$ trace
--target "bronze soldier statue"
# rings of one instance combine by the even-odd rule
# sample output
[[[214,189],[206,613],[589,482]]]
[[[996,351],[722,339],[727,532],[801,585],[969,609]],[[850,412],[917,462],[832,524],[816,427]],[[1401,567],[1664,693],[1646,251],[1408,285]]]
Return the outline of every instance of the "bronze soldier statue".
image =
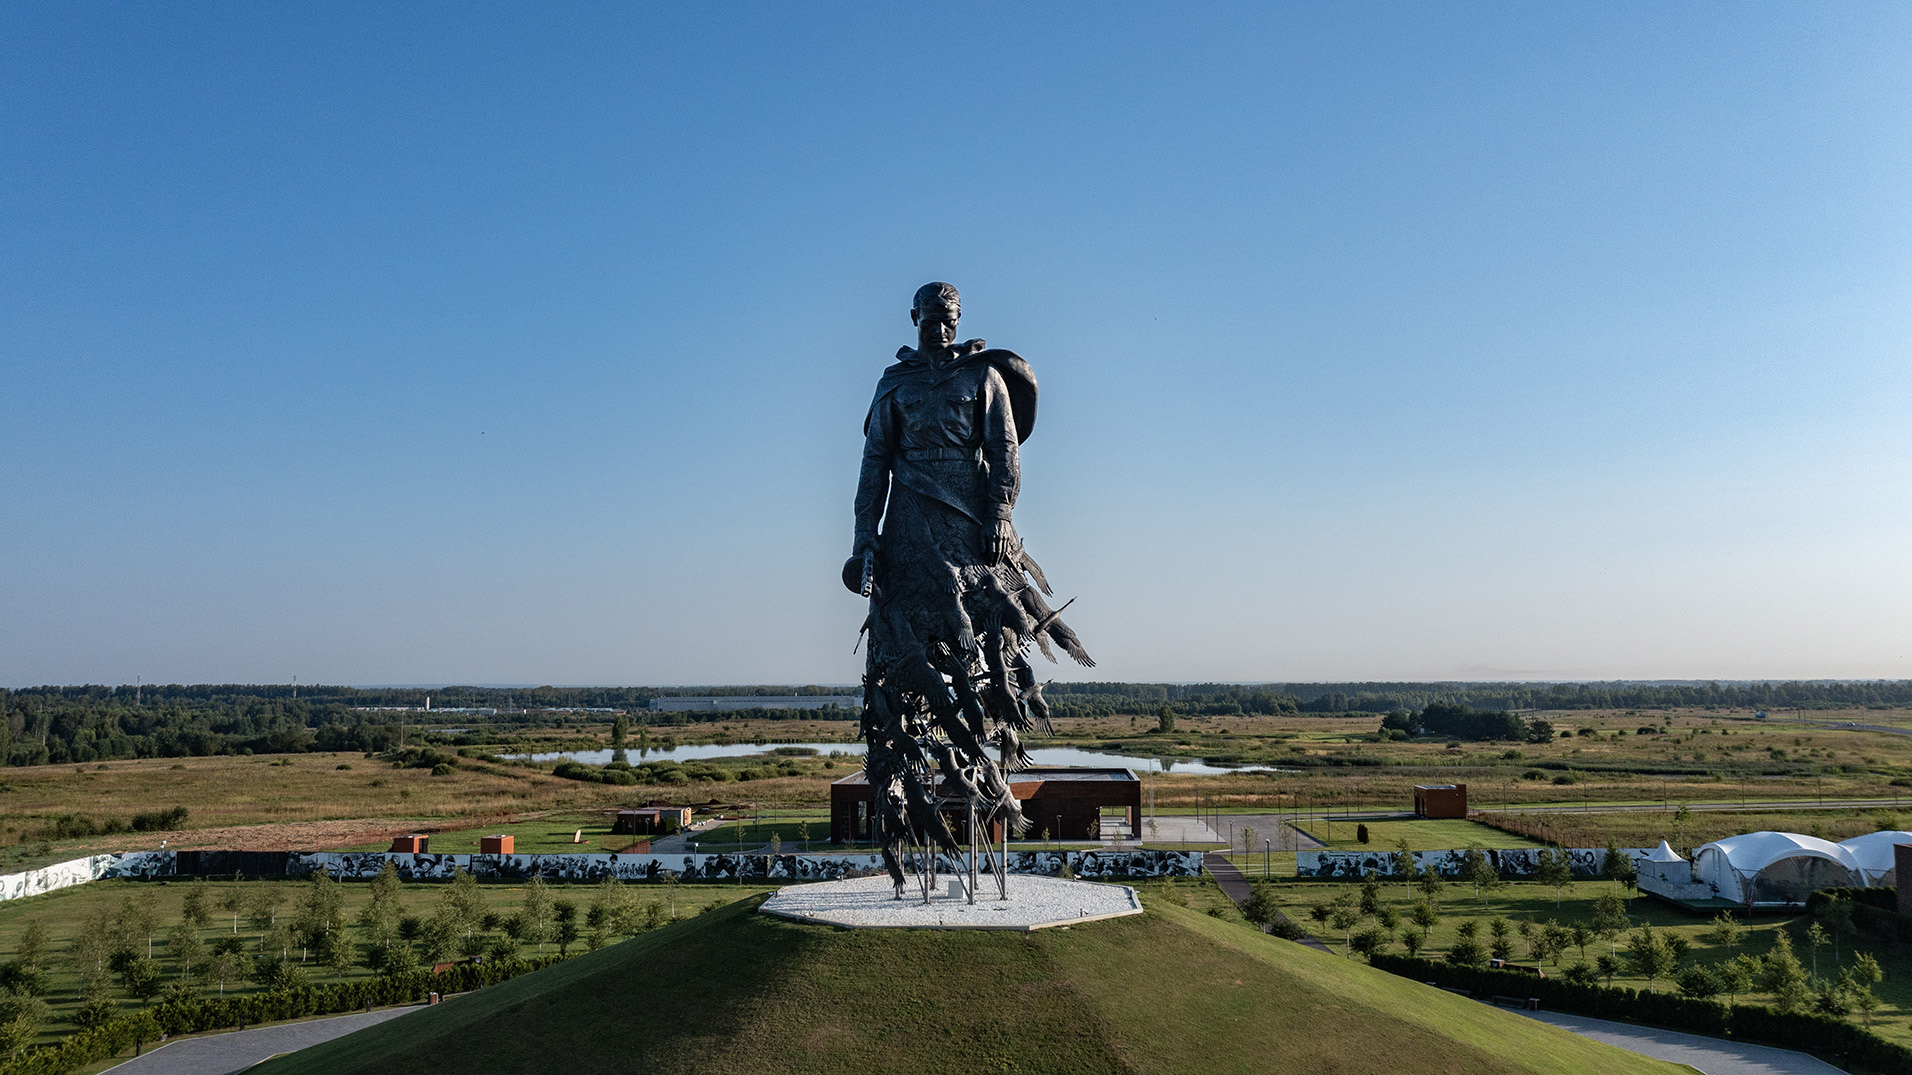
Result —
[[[1094,665],[1075,634],[1043,599],[1052,592],[1040,568],[1023,547],[1010,520],[1019,487],[1018,449],[1036,422],[1037,384],[1028,363],[1010,350],[987,348],[983,340],[954,343],[961,303],[955,287],[938,281],[918,289],[911,310],[919,345],[902,348],[879,381],[865,424],[866,441],[856,499],[854,556],[844,566],[845,585],[870,599],[862,732],[867,742],[866,773],[874,789],[884,861],[900,899],[904,883],[902,855],[911,843],[932,852],[961,853],[940,809],[965,799],[985,827],[998,822],[1019,833],[1028,827],[1003,775],[1028,764],[1020,737],[1033,728],[1048,730],[1048,710],[1027,655],[1032,644],[1053,662],[1052,642],[1085,667]]]

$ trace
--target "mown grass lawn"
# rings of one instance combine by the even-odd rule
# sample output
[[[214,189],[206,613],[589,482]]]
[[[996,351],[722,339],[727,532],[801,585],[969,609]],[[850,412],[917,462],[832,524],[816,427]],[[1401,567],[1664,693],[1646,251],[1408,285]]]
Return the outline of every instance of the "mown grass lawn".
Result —
[[[720,1072],[737,1075],[861,1072],[1176,1073],[1283,1071],[1593,1075],[1670,1075],[1676,1068],[1167,903],[1137,917],[1027,934],[959,931],[839,930],[793,924],[755,915],[748,901],[267,1064],[259,1075],[417,1070],[549,1071],[554,1042],[561,1042],[566,1072]]]

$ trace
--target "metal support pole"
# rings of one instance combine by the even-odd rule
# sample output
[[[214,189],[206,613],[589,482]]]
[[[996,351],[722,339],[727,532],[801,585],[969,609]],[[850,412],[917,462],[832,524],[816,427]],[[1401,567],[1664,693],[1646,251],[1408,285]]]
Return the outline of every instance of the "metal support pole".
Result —
[[[971,796],[968,800],[968,833],[969,839],[967,901],[972,906],[976,901],[976,891],[978,883],[978,871],[977,867],[978,845],[976,830],[978,821],[975,797]]]
[[[1005,817],[1003,824],[1002,847],[1002,859],[1001,868],[998,875],[999,881],[999,898],[1004,901],[1008,900],[1006,885],[1006,878],[1008,870],[1009,832],[1010,827]]]

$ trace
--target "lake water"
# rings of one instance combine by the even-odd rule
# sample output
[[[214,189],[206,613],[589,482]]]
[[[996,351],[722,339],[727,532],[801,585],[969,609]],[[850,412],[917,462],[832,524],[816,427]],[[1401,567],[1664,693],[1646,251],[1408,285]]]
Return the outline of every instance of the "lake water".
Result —
[[[1077,748],[1024,745],[1036,766],[1123,767],[1146,773],[1150,770],[1197,775],[1214,775],[1235,772],[1294,772],[1298,770],[1256,766],[1234,767],[1215,765],[1190,758],[1152,757],[1090,751]],[[625,759],[634,765],[647,760],[670,760],[679,762],[770,754],[779,748],[811,749],[824,756],[862,757],[866,745],[859,741],[762,744],[693,744],[664,748],[653,747],[646,751],[627,749]],[[613,759],[610,749],[505,755],[507,759],[541,762],[569,760],[601,766]]]

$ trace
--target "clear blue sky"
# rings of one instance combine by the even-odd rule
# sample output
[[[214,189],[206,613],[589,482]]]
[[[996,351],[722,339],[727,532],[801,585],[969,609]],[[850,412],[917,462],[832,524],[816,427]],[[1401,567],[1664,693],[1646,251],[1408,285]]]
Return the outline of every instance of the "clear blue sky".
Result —
[[[350,5],[8,4],[0,31],[0,684],[152,681],[590,683],[852,682],[859,602],[840,587],[863,416],[876,375],[910,334],[908,296],[931,278],[964,290],[964,331],[1030,357],[1044,391],[1017,521],[1108,679],[1265,680],[1452,678],[1909,677],[1912,658],[1912,8],[1901,4],[1115,5]]]

